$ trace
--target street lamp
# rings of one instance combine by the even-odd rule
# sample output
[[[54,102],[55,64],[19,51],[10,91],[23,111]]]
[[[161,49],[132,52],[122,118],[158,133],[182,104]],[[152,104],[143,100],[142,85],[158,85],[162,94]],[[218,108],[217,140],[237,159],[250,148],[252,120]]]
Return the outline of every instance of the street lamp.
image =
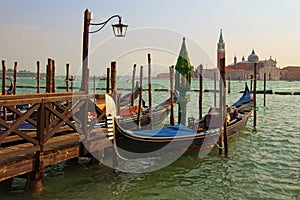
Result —
[[[121,16],[117,15],[113,15],[103,22],[97,23],[91,23],[92,18],[93,20],[93,15],[87,8],[84,13],[84,21],[83,42],[83,46],[82,67],[82,74],[81,91],[83,91],[88,94],[89,73],[88,64],[88,58],[89,38],[89,33],[94,33],[98,32],[103,29],[108,22],[112,19],[114,18],[118,18],[119,20],[118,24],[113,24],[112,26],[114,33],[115,37],[123,37],[125,36],[128,25],[124,24],[122,24],[121,20],[122,20]],[[89,27],[90,25],[95,26],[100,26],[99,28],[93,31],[89,31]]]

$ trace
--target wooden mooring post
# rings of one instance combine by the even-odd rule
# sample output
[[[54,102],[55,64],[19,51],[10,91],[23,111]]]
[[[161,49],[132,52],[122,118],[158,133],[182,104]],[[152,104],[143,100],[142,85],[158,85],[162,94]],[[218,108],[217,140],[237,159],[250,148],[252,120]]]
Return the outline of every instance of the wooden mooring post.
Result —
[[[56,88],[55,83],[55,60],[52,60],[52,72],[51,76],[52,82],[51,80],[52,86],[52,91],[50,92],[55,93],[55,88],[56,90],[55,86]]]
[[[37,80],[37,93],[40,93],[40,61],[37,61],[36,65],[37,64],[36,80]]]
[[[257,77],[257,64],[258,63],[254,62],[254,74],[253,89],[253,100],[254,108],[253,121],[253,125],[254,129],[256,127],[257,113],[256,98],[256,93]]]
[[[134,97],[135,93],[134,95],[135,83],[135,78],[136,68],[136,64],[134,64],[133,68],[132,79],[132,83],[131,98],[131,106],[135,105],[134,104]]]
[[[266,107],[266,73],[264,73],[264,107]]]
[[[231,85],[230,81],[231,83],[231,77],[229,75],[228,80],[228,94],[232,93],[231,92],[230,83]]]
[[[110,68],[107,68],[106,75],[106,93],[109,93],[110,89]]]
[[[6,65],[5,60],[2,60],[2,95],[5,95],[6,93]]]
[[[153,127],[153,122],[152,124],[153,119],[152,112],[151,106],[152,108],[152,78],[151,63],[151,56],[149,52],[147,59],[148,63],[148,90],[149,106],[149,110],[150,122],[150,126],[152,130]]]
[[[148,54],[148,88],[149,104],[149,108],[153,107],[152,106],[152,79],[151,64],[151,56],[152,55]]]
[[[169,67],[170,75],[170,90],[171,106],[170,121],[170,123],[173,127],[175,123],[174,112],[174,66],[170,66],[172,67]]]
[[[203,72],[203,65],[200,65],[199,76],[199,115],[198,119],[200,120],[202,117],[202,112],[203,96],[203,74],[202,76]]]
[[[141,125],[141,118],[140,120],[141,114],[142,98],[142,94],[143,86],[142,88],[143,73],[143,66],[140,66],[140,91],[139,96],[138,113],[137,117],[138,129],[140,129]]]
[[[2,60],[2,95],[6,95],[6,65],[5,60]],[[6,122],[7,117],[6,114],[6,109],[7,108],[3,107],[3,118]]]
[[[226,157],[228,154],[228,134],[227,123],[226,114],[227,116],[226,109],[226,79],[225,62],[225,58],[221,58],[220,61],[220,77],[221,75],[220,84],[220,117],[222,125],[223,133],[224,147],[224,151]],[[221,136],[221,132],[220,130],[220,134]],[[223,84],[223,88],[222,86]]]
[[[252,94],[253,90],[253,75],[250,75],[250,91]]]
[[[216,107],[216,71],[214,71],[214,107]]]
[[[69,83],[70,79],[69,72],[69,63],[67,63],[66,66],[66,80],[65,78],[66,84],[66,92],[69,92]]]
[[[16,89],[17,75],[17,69],[18,63],[16,62],[14,63],[14,67],[13,82],[13,92],[14,96],[16,93]]]

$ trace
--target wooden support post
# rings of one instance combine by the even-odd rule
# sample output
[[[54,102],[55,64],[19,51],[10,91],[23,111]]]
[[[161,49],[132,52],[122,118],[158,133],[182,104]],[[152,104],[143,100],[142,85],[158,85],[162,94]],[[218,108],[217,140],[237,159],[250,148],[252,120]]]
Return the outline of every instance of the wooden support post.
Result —
[[[173,127],[175,125],[174,110],[174,66],[172,66],[169,68],[170,72],[170,91],[171,107],[170,119],[170,123]]]
[[[6,67],[5,60],[2,60],[2,95],[6,95]]]
[[[216,71],[214,71],[214,107],[216,107]]]
[[[231,92],[230,84],[231,80],[231,77],[229,75],[228,80],[228,94],[232,93]]]
[[[107,68],[106,77],[106,93],[109,93],[110,87],[109,80],[110,82],[110,68]]]
[[[67,63],[66,66],[66,92],[69,92],[69,79],[70,81],[69,72],[69,63]]]
[[[37,70],[36,74],[37,86],[37,93],[40,93],[40,63],[41,62],[37,61]]]
[[[44,176],[44,165],[43,161],[44,155],[44,138],[45,124],[45,117],[44,119],[45,113],[45,104],[43,98],[39,109],[38,110],[38,117],[37,138],[39,142],[40,150],[41,151],[36,152],[36,161],[34,165],[34,170],[28,174],[26,185],[26,191],[35,192],[40,192],[42,189],[42,179]]]
[[[224,148],[225,156],[229,155],[228,154],[228,136],[227,123],[227,119],[226,114],[227,116],[226,107],[226,79],[225,62],[225,58],[221,58],[220,61],[220,71],[221,81],[223,85],[223,89],[221,85],[222,93],[220,91],[221,98],[222,98],[220,106],[220,112],[222,109],[222,116],[221,118],[223,126],[222,129],[223,127]]]
[[[42,191],[42,180],[44,176],[44,164],[43,160],[44,156],[44,152],[39,151],[35,153],[36,161],[34,165],[34,171],[30,172],[28,175],[26,185],[26,190],[35,193],[37,193]]]
[[[143,86],[142,88],[143,73],[143,66],[140,66],[140,87],[139,102],[138,112],[137,119],[138,125],[138,129],[140,129],[141,125],[141,118],[140,120],[141,114],[142,98],[142,94]]]
[[[13,93],[15,96],[16,92],[16,88],[17,74],[17,64],[19,63],[15,62],[14,65],[14,69],[13,80],[14,78],[13,83]]]
[[[257,64],[258,63],[254,62],[254,78],[253,93],[254,109],[254,113],[253,117],[254,117],[253,122],[253,126],[255,129],[256,125],[257,111],[256,104],[256,92],[257,76]]]
[[[266,73],[264,73],[264,107],[266,107]]]
[[[204,66],[200,65],[199,76],[199,119],[198,117],[199,121],[202,117],[202,111],[203,95],[203,67]]]
[[[135,105],[134,104],[134,95],[135,81],[136,66],[136,65],[135,63],[133,67],[132,82],[132,86],[131,101],[131,106]]]

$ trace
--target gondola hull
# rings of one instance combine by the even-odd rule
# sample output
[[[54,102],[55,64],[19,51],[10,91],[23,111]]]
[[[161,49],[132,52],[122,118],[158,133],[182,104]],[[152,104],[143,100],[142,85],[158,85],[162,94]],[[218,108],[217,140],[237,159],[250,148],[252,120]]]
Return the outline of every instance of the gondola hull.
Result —
[[[115,137],[114,141],[116,149],[118,153],[121,158],[132,159],[142,158],[149,157],[156,157],[166,155],[180,154],[188,152],[197,151],[211,148],[215,145],[218,140],[219,136],[219,129],[213,129],[206,131],[194,131],[182,125],[178,125],[174,127],[169,127],[161,129],[158,129],[156,135],[153,129],[150,133],[155,135],[141,135],[131,131],[125,130],[119,126],[118,119],[115,119]],[[239,119],[234,122],[228,126],[228,134],[230,138],[236,135],[242,130],[243,130],[246,124],[248,119],[251,115],[251,112],[247,112]],[[170,136],[160,136],[162,132],[168,132],[170,128],[175,130],[175,134]],[[191,133],[187,133],[188,130]]]

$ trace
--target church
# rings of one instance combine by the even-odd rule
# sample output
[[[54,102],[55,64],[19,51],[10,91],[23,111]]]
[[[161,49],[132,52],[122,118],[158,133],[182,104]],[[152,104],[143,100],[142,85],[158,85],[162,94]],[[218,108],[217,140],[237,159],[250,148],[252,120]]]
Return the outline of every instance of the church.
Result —
[[[248,57],[246,61],[243,55],[241,61],[237,61],[236,55],[234,58],[234,63],[231,64],[226,67],[226,77],[231,79],[232,80],[245,80],[249,79],[252,74],[253,76],[254,70],[254,62],[258,63],[257,64],[257,72],[258,76],[257,79],[262,81],[264,77],[264,73],[266,73],[267,80],[280,80],[280,71],[277,67],[276,64],[277,66],[276,58],[274,61],[271,56],[269,59],[261,60],[260,61],[258,55],[256,55],[254,50],[253,49],[251,53]],[[222,30],[221,30],[219,39],[217,52],[218,60],[223,57],[225,57],[225,45],[222,33]],[[218,64],[218,69],[219,67],[219,62]]]

